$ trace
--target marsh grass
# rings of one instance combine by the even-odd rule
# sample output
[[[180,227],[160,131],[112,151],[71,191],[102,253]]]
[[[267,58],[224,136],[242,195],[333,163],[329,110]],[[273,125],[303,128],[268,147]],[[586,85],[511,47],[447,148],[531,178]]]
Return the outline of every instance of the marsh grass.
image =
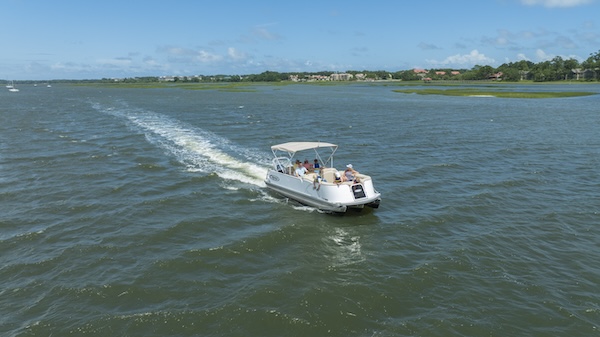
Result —
[[[462,84],[447,83],[436,85],[439,88],[423,88],[421,82],[384,82],[364,83],[336,81],[332,82],[299,82],[284,81],[280,82],[237,82],[203,83],[176,82],[128,83],[119,82],[113,83],[83,83],[75,85],[111,88],[167,89],[169,88],[189,90],[215,90],[229,92],[255,92],[262,87],[269,87],[275,90],[284,86],[295,85],[332,86],[360,84],[361,85],[380,85],[394,87],[403,87],[407,89],[393,89],[394,92],[409,94],[430,95],[460,96],[512,98],[548,98],[573,97],[593,95],[597,93],[591,92],[539,91],[539,92],[507,90],[505,86],[496,84],[486,83],[472,84],[468,85]],[[406,88],[418,86],[418,88]]]
[[[488,90],[483,90],[470,88],[450,89],[438,89],[428,88],[426,89],[402,89],[392,90],[395,92],[409,94],[432,95],[458,96],[487,97],[512,98],[549,98],[574,97],[594,95],[596,93],[590,92],[536,92],[514,91]]]

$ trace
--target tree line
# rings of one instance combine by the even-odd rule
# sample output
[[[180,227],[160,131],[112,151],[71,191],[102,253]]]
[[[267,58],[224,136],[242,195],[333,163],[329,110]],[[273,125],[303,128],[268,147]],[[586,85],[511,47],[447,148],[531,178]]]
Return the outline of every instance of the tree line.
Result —
[[[372,71],[366,70],[359,71],[349,70],[345,72],[353,75],[352,80],[394,80],[413,81],[426,79],[431,80],[464,81],[492,80],[513,81],[529,80],[539,82],[574,80],[581,81],[600,81],[600,76],[600,51],[593,53],[582,63],[573,58],[565,59],[559,56],[547,61],[536,63],[527,60],[505,63],[496,68],[488,65],[476,65],[470,69],[462,69],[440,68],[415,73],[414,69],[391,72],[383,70]],[[311,72],[284,72],[266,71],[259,74],[242,75],[180,76],[173,77],[170,81],[177,82],[277,82],[288,81],[292,77],[304,80],[331,76],[336,72],[331,71]],[[142,82],[143,83],[165,81],[157,76],[118,79],[119,82]],[[115,82],[115,79],[103,78],[102,82]]]

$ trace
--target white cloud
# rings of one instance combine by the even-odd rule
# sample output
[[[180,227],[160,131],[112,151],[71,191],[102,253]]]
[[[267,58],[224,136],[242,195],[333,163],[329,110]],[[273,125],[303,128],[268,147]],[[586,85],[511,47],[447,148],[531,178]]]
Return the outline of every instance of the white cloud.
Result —
[[[219,62],[222,58],[222,56],[215,54],[202,50],[198,51],[197,50],[194,60],[204,63]]]
[[[237,61],[242,61],[247,59],[249,57],[244,53],[239,51],[232,47],[229,47],[228,50],[228,55],[232,60]]]
[[[200,62],[201,63],[209,63],[218,62],[222,60],[223,56],[216,54],[206,50],[197,50],[172,46],[164,46],[157,48],[159,52],[166,54],[170,62],[186,64],[186,63],[191,64]]]
[[[550,61],[556,57],[560,57],[565,60],[572,59],[578,60],[580,62],[584,61],[586,59],[576,55],[572,54],[568,55],[555,55],[546,53],[545,51],[541,49],[537,49],[535,55],[536,53],[537,62],[541,62]]]
[[[268,28],[266,27],[270,25],[262,25],[263,26],[258,26],[253,29],[252,34],[256,37],[263,40],[280,40],[282,37],[276,33],[274,33],[267,29]]]
[[[521,0],[522,4],[531,6],[540,5],[550,8],[561,7],[574,7],[588,4],[593,2],[593,0]]]
[[[427,62],[433,65],[442,66],[465,66],[484,65],[488,65],[496,63],[494,59],[486,56],[477,50],[473,50],[468,54],[458,54],[448,57],[442,61],[432,60],[427,60]]]
[[[146,57],[143,59],[143,63],[146,65],[151,66],[159,66],[160,64],[155,60],[151,57]]]
[[[541,49],[537,49],[535,54],[536,54],[537,59],[541,62],[550,60],[555,56],[547,54],[546,52]]]

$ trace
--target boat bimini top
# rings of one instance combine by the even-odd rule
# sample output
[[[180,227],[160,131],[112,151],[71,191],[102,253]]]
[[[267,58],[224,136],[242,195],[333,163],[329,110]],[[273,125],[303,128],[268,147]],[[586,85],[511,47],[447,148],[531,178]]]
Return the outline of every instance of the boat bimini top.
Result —
[[[274,155],[274,165],[278,164],[284,167],[291,165],[296,152],[314,149],[316,159],[318,159],[321,164],[326,166],[333,167],[333,156],[339,145],[323,142],[288,142],[271,146],[271,149]],[[328,148],[330,152],[328,159],[323,161],[318,151],[321,148]],[[280,157],[281,152],[287,152],[287,157]]]

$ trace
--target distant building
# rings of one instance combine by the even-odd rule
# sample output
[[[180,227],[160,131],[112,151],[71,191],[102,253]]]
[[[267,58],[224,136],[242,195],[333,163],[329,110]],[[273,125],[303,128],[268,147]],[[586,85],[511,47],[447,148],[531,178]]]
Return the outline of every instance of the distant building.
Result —
[[[423,80],[425,80],[424,76],[425,77],[427,75],[428,71],[424,69],[420,69],[417,68],[413,69],[413,72],[419,77]]]
[[[175,76],[161,76],[160,78],[159,76],[159,81],[168,82],[174,82],[175,80]]]
[[[355,78],[360,81],[362,81],[366,80],[366,74],[360,73],[359,74],[355,74]]]
[[[574,75],[576,80],[585,79],[593,79],[595,76],[595,71],[591,69],[586,69],[576,68],[578,69],[573,69],[571,70]]]
[[[521,81],[527,79],[529,79],[530,75],[529,76],[530,72],[531,71],[521,70],[519,71],[520,79]]]
[[[328,81],[330,80],[330,76],[320,75],[310,75],[307,77],[308,81]]]
[[[498,81],[502,80],[503,73],[501,72],[497,72],[499,73],[491,74],[488,78],[488,79]]]
[[[335,74],[331,74],[330,77],[332,81],[347,81],[351,80],[354,76],[352,74],[344,73],[333,73]]]

